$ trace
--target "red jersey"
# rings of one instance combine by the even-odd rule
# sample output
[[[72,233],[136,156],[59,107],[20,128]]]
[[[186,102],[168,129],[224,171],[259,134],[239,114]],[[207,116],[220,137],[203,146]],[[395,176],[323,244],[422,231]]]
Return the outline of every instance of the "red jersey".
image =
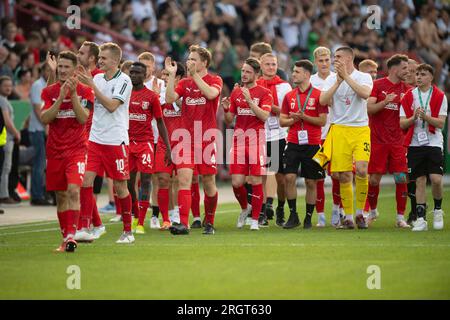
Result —
[[[265,122],[259,119],[254,113],[246,101],[240,87],[236,87],[232,92],[230,96],[230,112],[236,114],[236,119],[234,135],[236,137],[241,135],[245,135],[247,130],[252,129],[257,133],[256,139],[260,133],[265,137]],[[273,103],[273,99],[270,91],[262,86],[257,85],[249,89],[250,95],[254,103],[264,111],[270,111]]]
[[[69,93],[63,100],[56,118],[49,124],[49,133],[46,150],[47,154],[47,158],[60,159],[86,153],[87,143],[86,126],[78,122],[75,115]],[[60,93],[61,83],[58,82],[43,89],[41,96],[44,105],[43,110],[49,109],[57,99]],[[78,82],[76,90],[82,106],[89,109],[92,114],[94,100],[94,94],[93,89]]]
[[[181,108],[175,109],[173,104],[168,104],[166,103],[161,106],[164,122],[168,133],[169,141],[172,148],[178,141],[172,142],[171,136],[174,131],[178,128],[183,128],[183,119],[182,117]],[[159,134],[158,143],[158,149],[161,145],[161,148],[165,149],[165,145],[161,136]]]
[[[158,119],[162,117],[162,113],[158,95],[144,86],[141,90],[133,90],[131,94],[129,108],[129,139],[135,141],[149,141],[153,143],[154,139],[151,121],[154,118]]]
[[[212,86],[219,90],[219,94],[215,99],[209,100],[202,93],[192,78],[185,78],[180,80],[174,91],[183,99],[182,104],[182,109],[184,121],[184,128],[188,129],[194,138],[194,122],[200,122],[202,126],[202,134],[209,129],[217,129],[217,124],[216,115],[220,98],[220,94],[223,84],[221,77],[215,75],[207,74],[202,79],[210,86]]]
[[[401,81],[395,84],[390,81],[387,76],[374,81],[372,91],[370,96],[376,98],[377,103],[385,99],[388,94],[393,93],[397,95],[393,101],[389,103],[381,110],[375,114],[369,116],[369,124],[371,131],[371,142],[381,144],[397,144],[402,145],[403,143],[404,135],[399,123],[400,123],[399,117],[400,101],[408,90],[413,87]]]
[[[89,137],[89,135],[92,124],[93,114],[93,109],[92,109],[89,115],[88,119],[86,123],[86,132],[88,139]],[[103,73],[104,73],[104,71],[97,68],[96,68],[92,70],[91,71],[91,76],[93,77],[98,74]]]
[[[282,104],[281,113],[288,116],[290,112],[297,113],[301,110],[303,110],[304,114],[313,117],[319,117],[320,114],[328,113],[328,106],[321,105],[319,101],[321,91],[311,86],[311,85],[303,92],[297,87],[286,94]],[[308,145],[321,145],[321,135],[322,127],[314,125],[306,121],[301,120],[294,123],[290,128],[288,134],[287,141],[292,143],[299,144],[298,135],[298,131],[305,130],[308,132]],[[306,99],[311,88],[312,90],[304,110],[303,109]],[[298,101],[297,96],[299,96],[300,101]]]

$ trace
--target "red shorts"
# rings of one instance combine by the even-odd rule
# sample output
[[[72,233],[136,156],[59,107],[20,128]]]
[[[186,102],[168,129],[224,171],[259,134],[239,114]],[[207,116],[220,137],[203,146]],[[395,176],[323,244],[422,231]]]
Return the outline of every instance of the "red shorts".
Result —
[[[266,152],[264,144],[258,148],[258,145],[247,145],[243,146],[234,144],[231,150],[230,155],[230,174],[240,174],[248,176],[260,176],[266,174]]]
[[[406,173],[408,169],[406,156],[407,150],[404,146],[400,145],[388,144],[381,144],[371,143],[371,152],[368,169],[369,174],[379,173],[377,174],[394,173],[398,173],[402,172]]]
[[[217,172],[217,162],[216,164],[217,147],[214,142],[207,142],[202,145],[198,146],[189,146],[189,144],[186,145],[181,142],[175,145],[172,149],[172,161],[177,169],[188,168],[195,170],[197,166],[198,174],[203,175],[215,175]]]
[[[155,160],[153,143],[140,141],[136,142],[131,140],[129,148],[129,168],[130,172],[139,172],[151,174],[154,172],[154,162]]]
[[[158,146],[156,150],[155,161],[154,172],[159,173],[167,173],[172,176],[173,173],[175,169],[175,165],[173,163],[167,166],[164,160],[166,149],[164,145],[160,147],[159,143]]]
[[[63,159],[47,159],[46,180],[46,187],[47,191],[66,191],[69,184],[73,184],[81,186],[83,181],[86,167],[86,154],[82,154]]]
[[[97,173],[105,171],[107,176],[108,177],[114,180],[129,180],[129,169],[128,146],[123,144],[118,146],[108,145],[104,145],[89,141],[88,146],[88,154],[87,171],[92,171]]]

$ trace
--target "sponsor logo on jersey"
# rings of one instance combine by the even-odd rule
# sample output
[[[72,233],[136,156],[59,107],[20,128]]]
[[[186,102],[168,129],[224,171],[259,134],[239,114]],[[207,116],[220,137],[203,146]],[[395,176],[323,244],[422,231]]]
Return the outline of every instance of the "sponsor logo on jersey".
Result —
[[[186,100],[186,104],[189,105],[193,106],[198,105],[205,105],[206,103],[206,99],[205,97],[195,98],[187,97]]]
[[[255,116],[255,113],[249,108],[244,108],[238,107],[237,109],[237,113],[238,115],[249,116]]]
[[[130,113],[129,116],[129,120],[138,121],[146,121],[147,119],[147,115],[145,114]]]
[[[397,103],[393,103],[392,102],[388,103],[385,107],[385,109],[387,109],[397,111],[398,109],[398,105]]]
[[[74,111],[72,110],[74,109],[70,109],[68,110],[60,110],[57,115],[57,118],[75,118],[76,116]]]
[[[164,109],[163,112],[164,117],[180,117],[181,115],[181,110],[177,111],[169,109]]]

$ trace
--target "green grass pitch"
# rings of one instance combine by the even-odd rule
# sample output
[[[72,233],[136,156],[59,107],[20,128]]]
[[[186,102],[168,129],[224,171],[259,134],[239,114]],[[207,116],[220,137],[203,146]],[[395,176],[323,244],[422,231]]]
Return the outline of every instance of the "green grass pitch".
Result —
[[[146,235],[136,235],[136,243],[132,245],[115,245],[121,231],[121,224],[107,224],[107,234],[93,244],[80,244],[75,254],[51,252],[60,242],[56,222],[0,227],[0,299],[450,299],[450,249],[449,214],[450,188],[446,187],[444,197],[445,227],[443,231],[432,231],[432,215],[428,215],[429,231],[420,233],[395,229],[395,197],[393,187],[382,187],[379,202],[380,218],[367,230],[336,230],[330,227],[305,231],[301,228],[284,230],[274,225],[253,233],[247,228],[239,231],[235,226],[239,210],[237,203],[219,205],[216,220],[217,229],[215,236],[203,236],[200,230],[191,230],[190,236],[174,236],[167,232],[149,230],[146,220]],[[66,269],[73,264],[80,267],[80,289],[68,290],[66,283],[69,276]],[[380,267],[381,289],[368,289],[367,280],[371,275],[366,271],[371,264]],[[304,216],[304,199],[299,197],[298,206],[302,220]],[[331,196],[327,194],[327,223],[330,216]],[[430,195],[427,203],[432,206]]]

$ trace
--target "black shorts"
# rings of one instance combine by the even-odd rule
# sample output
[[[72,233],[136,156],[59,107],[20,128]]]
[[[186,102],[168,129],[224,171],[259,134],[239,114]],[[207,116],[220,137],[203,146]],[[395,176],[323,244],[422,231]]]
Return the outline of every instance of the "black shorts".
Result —
[[[292,143],[288,143],[284,153],[283,161],[284,173],[286,174],[291,173],[298,174],[299,168],[301,164],[300,178],[301,177],[308,179],[319,180],[325,178],[325,172],[323,169],[316,161],[312,160],[313,157],[317,152],[320,148],[320,145],[299,145]]]
[[[93,190],[94,194],[100,194],[101,192],[102,187],[103,183],[103,177],[97,175],[94,180],[93,186]]]
[[[422,176],[426,176],[428,174],[438,174],[443,175],[443,152],[440,147],[421,146],[417,147],[409,147],[407,155],[408,163],[408,169],[409,179],[413,181]]]
[[[267,152],[268,162],[266,166],[270,172],[273,172],[282,174],[284,173],[283,164],[283,156],[286,145],[286,140],[284,139],[279,139],[281,140],[272,141],[268,141],[267,144]],[[272,149],[277,153],[272,156]]]

